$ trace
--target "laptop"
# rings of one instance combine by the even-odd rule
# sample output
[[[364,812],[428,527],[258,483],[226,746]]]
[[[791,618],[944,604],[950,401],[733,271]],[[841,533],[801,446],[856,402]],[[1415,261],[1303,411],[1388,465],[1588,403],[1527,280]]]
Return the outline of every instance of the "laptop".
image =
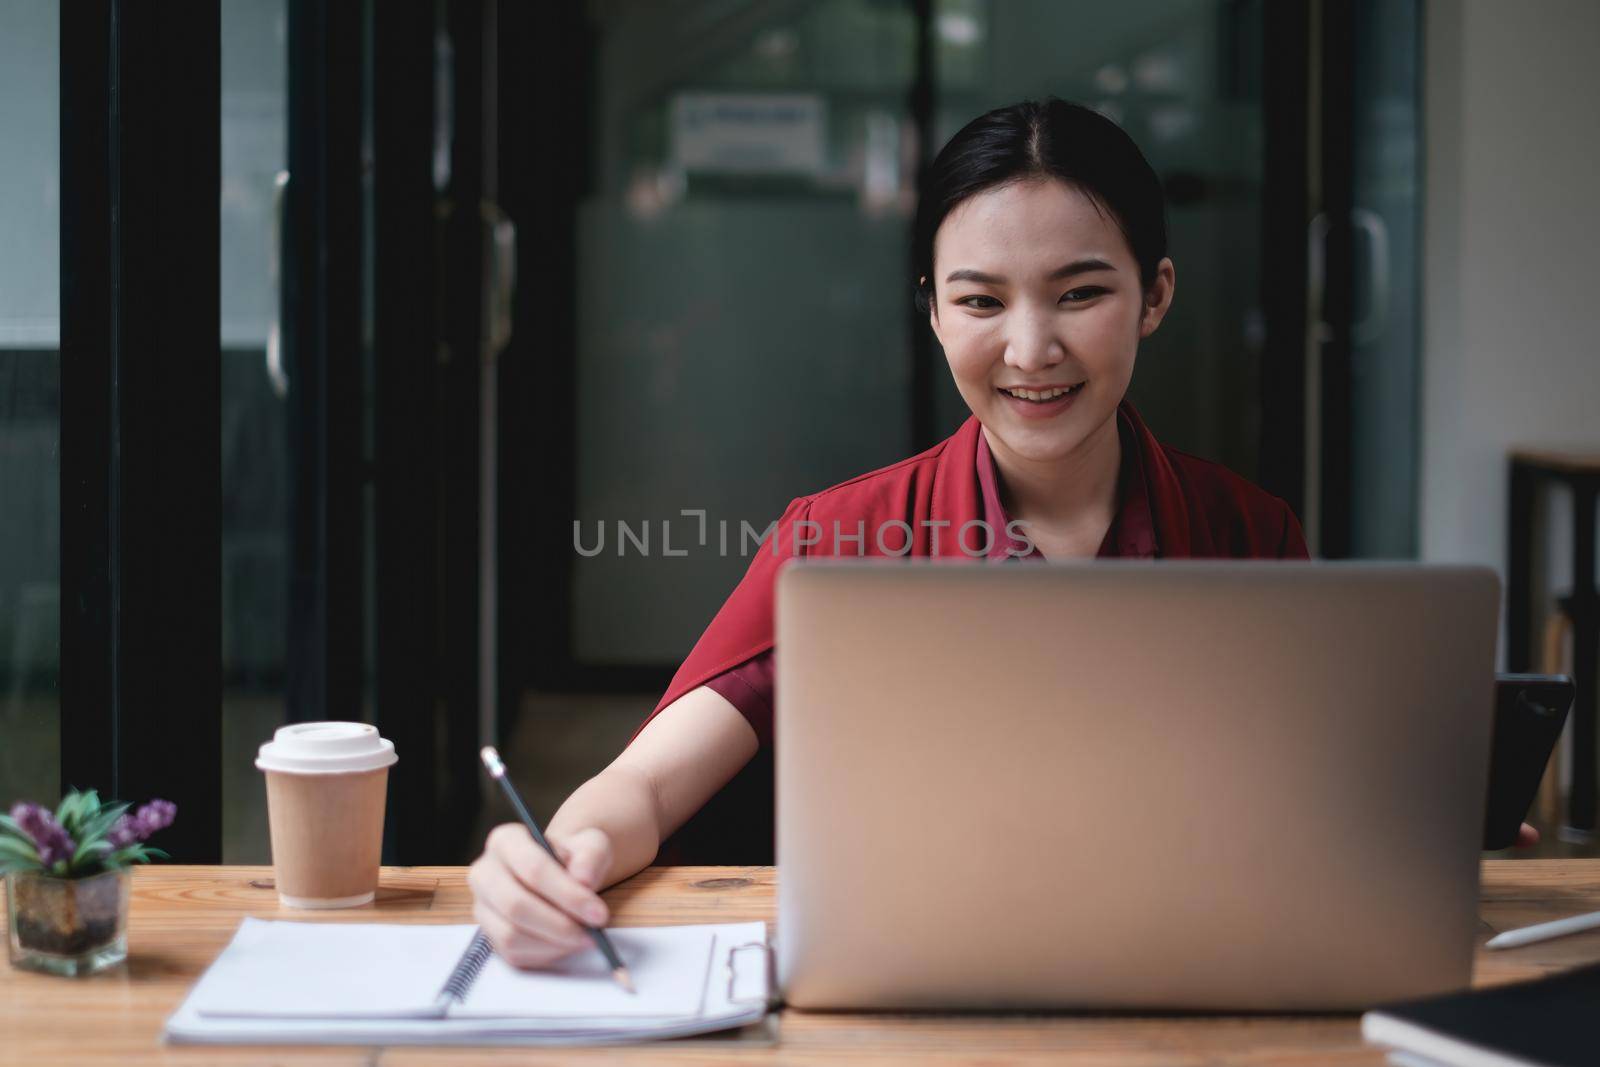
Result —
[[[931,561],[842,560],[793,563],[778,579],[776,744],[779,978],[788,1004],[810,1009],[1036,1009],[1341,1010],[1461,988],[1469,984],[1478,920],[1478,877],[1493,704],[1499,578],[1487,568],[1398,564],[1142,561],[977,565]]]

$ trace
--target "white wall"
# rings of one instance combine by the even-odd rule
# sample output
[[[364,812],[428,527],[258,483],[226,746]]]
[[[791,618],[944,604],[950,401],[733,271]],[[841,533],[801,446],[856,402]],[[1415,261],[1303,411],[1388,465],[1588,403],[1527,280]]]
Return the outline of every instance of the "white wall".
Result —
[[[1600,6],[1593,0],[1429,0],[1425,12],[1425,179],[1421,555],[1426,560],[1485,563],[1505,571],[1506,451],[1514,445],[1562,446],[1600,454],[1600,233]],[[1550,580],[1564,588],[1570,581],[1570,501],[1563,492],[1549,513]]]

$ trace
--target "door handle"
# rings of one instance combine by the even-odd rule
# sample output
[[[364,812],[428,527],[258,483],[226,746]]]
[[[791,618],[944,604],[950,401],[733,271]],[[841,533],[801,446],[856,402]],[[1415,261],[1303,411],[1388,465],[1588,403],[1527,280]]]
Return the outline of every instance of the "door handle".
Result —
[[[1308,323],[1312,339],[1319,343],[1329,343],[1334,337],[1332,328],[1324,319],[1323,314],[1326,289],[1326,242],[1330,224],[1325,213],[1318,212],[1308,224],[1307,239],[1307,269]]]
[[[1376,341],[1387,327],[1390,277],[1389,237],[1385,223],[1377,213],[1365,208],[1354,208],[1350,216],[1354,227],[1368,235],[1368,289],[1369,295],[1367,316],[1351,326],[1352,344],[1362,345]]]
[[[516,286],[516,261],[517,233],[514,221],[494,201],[484,200],[480,202],[480,218],[484,228],[483,239],[483,356],[486,363],[495,361],[509,342],[512,334],[513,308]]]
[[[286,171],[279,171],[274,178],[272,230],[269,243],[268,275],[272,298],[272,309],[266,342],[265,361],[266,371],[273,392],[280,400],[287,397],[289,382],[283,366],[281,344],[281,320],[282,306],[281,273],[282,241],[286,195],[291,175]]]
[[[1365,208],[1353,208],[1350,215],[1351,227],[1366,234],[1368,251],[1367,287],[1368,291],[1368,311],[1363,319],[1350,325],[1351,346],[1365,345],[1377,340],[1387,327],[1390,292],[1390,247],[1387,226],[1377,213]],[[1326,243],[1330,225],[1325,213],[1318,213],[1308,225],[1307,252],[1309,318],[1313,338],[1320,343],[1331,342],[1335,336],[1333,328],[1323,316],[1326,287]]]

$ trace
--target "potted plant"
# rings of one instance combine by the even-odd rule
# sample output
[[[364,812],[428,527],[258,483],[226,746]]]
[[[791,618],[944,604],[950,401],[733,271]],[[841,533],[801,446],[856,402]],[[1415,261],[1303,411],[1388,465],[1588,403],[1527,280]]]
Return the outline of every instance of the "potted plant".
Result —
[[[65,975],[89,974],[121,962],[126,957],[126,929],[131,866],[167,854],[144,844],[152,834],[172,824],[177,807],[167,800],[152,800],[130,815],[126,803],[102,804],[95,790],[68,792],[54,812],[34,803],[18,802],[8,816],[0,814],[0,868],[6,878],[10,959],[15,966]]]

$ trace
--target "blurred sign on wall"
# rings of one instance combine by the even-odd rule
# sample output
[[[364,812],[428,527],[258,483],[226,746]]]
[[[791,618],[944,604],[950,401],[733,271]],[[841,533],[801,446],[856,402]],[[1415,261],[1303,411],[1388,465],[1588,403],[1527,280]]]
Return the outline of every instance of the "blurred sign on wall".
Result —
[[[825,165],[825,103],[818,94],[682,93],[674,97],[671,122],[673,159],[683,171],[703,173],[813,175],[821,173]]]

